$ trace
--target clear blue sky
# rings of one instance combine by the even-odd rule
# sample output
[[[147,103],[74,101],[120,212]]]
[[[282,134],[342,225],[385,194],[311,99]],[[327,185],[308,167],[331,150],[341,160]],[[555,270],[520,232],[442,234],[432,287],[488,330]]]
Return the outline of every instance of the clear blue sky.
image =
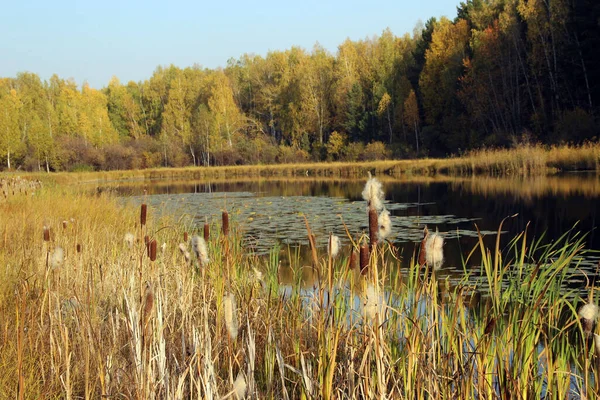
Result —
[[[207,1],[175,0],[167,2],[153,1],[106,0],[79,1],[15,0],[4,3],[0,25],[0,77],[14,77],[18,72],[30,71],[47,80],[54,72],[62,78],[74,78],[78,85],[86,81],[93,87],[100,88],[106,86],[113,75],[125,83],[130,80],[138,81],[148,79],[157,66],[173,64],[182,67],[198,64],[210,68],[225,66],[229,57],[237,58],[246,52],[264,56],[270,50],[284,50],[296,45],[310,50],[317,41],[334,54],[338,46],[347,38],[356,40],[380,34],[388,26],[396,36],[411,33],[420,19],[423,23],[432,16],[454,18],[459,0],[387,0],[357,1],[353,0],[251,1]]]

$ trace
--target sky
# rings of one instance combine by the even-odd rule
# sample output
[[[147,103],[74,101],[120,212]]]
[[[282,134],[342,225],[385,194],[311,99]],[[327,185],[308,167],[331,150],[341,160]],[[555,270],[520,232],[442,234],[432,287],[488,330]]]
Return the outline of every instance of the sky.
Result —
[[[72,78],[79,84],[85,82],[98,89],[106,86],[114,75],[122,82],[147,80],[159,65],[174,65],[183,68],[197,64],[207,68],[225,67],[229,58],[238,58],[245,53],[265,56],[269,51],[285,50],[297,45],[310,51],[317,41],[334,55],[344,39],[358,40],[378,35],[388,27],[397,37],[412,32],[419,21],[424,23],[431,17],[455,17],[459,0],[373,0],[369,1],[341,0],[264,1],[214,0],[210,2],[186,0],[158,1],[116,0],[76,1],[21,0],[4,2],[0,27],[0,77],[14,77],[19,72],[34,72],[44,80],[55,73],[63,79]]]

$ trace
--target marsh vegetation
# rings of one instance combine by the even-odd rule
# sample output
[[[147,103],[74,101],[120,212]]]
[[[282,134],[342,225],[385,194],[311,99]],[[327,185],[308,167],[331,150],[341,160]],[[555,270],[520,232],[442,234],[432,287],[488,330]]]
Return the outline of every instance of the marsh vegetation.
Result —
[[[542,244],[523,232],[501,248],[499,239],[489,247],[481,238],[463,254],[466,262],[479,253],[478,270],[465,270],[463,280],[450,284],[427,263],[416,258],[400,269],[394,244],[352,229],[334,257],[331,238],[329,249],[312,245],[308,264],[292,252],[271,251],[268,256],[258,257],[243,246],[243,225],[235,220],[213,220],[209,226],[157,215],[156,208],[147,207],[143,218],[138,207],[125,206],[110,194],[92,195],[61,186],[17,194],[0,203],[2,234],[0,301],[3,328],[0,337],[0,397],[12,398],[97,398],[101,396],[136,398],[351,398],[382,397],[405,398],[500,398],[504,396],[565,398],[596,397],[599,392],[593,336],[576,312],[583,303],[594,302],[592,289],[586,297],[564,285],[566,280],[583,274],[576,260],[585,251],[580,234],[565,235],[551,244]],[[282,284],[280,266],[283,256],[293,272],[294,284]],[[317,277],[310,289],[299,284],[304,270],[312,270]],[[310,222],[304,226],[310,241],[327,234],[312,231]],[[362,247],[371,248],[365,261],[359,261],[356,255]],[[595,329],[596,314],[591,314],[591,329]],[[479,280],[468,279],[477,272]]]

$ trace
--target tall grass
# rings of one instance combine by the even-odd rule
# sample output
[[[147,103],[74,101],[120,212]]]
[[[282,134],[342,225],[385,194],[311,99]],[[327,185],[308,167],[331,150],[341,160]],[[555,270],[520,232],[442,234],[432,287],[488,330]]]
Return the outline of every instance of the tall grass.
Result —
[[[483,258],[479,270],[465,270],[465,279],[455,287],[437,279],[434,271],[413,261],[408,270],[398,270],[390,243],[383,241],[373,246],[366,275],[347,268],[350,249],[341,249],[339,257],[330,257],[325,250],[314,249],[314,265],[300,265],[300,254],[275,248],[267,259],[255,257],[241,246],[240,227],[232,220],[229,235],[223,236],[220,227],[213,225],[208,243],[208,262],[200,262],[193,254],[188,262],[178,248],[185,231],[198,236],[203,227],[156,218],[149,208],[145,225],[140,224],[140,211],[124,208],[108,195],[88,196],[57,188],[43,190],[34,196],[11,197],[0,205],[1,262],[0,277],[0,398],[126,398],[145,399],[232,398],[237,394],[253,398],[509,398],[570,398],[581,392],[591,399],[598,395],[594,370],[596,358],[577,318],[576,305],[580,300],[562,284],[570,275],[579,273],[572,258],[582,251],[580,238],[569,234],[550,246],[530,242],[525,231],[504,249],[485,247],[482,240],[466,258],[479,251]],[[289,288],[279,284],[279,257],[287,257],[298,282]],[[304,269],[311,269],[322,278],[309,290],[301,288],[300,281]],[[144,243],[145,236],[167,246],[151,262]],[[64,249],[64,259],[59,268],[49,268],[48,257],[58,246]],[[43,226],[52,229],[51,241],[44,241]],[[135,236],[133,247],[123,242],[127,232]]]

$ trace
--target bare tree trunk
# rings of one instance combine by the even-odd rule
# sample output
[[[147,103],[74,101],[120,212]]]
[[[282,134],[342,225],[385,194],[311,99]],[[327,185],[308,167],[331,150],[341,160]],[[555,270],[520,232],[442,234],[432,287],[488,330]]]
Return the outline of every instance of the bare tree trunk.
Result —
[[[419,143],[418,134],[418,130],[416,122],[414,124],[415,134],[416,142],[416,146],[417,156],[419,152]]]

